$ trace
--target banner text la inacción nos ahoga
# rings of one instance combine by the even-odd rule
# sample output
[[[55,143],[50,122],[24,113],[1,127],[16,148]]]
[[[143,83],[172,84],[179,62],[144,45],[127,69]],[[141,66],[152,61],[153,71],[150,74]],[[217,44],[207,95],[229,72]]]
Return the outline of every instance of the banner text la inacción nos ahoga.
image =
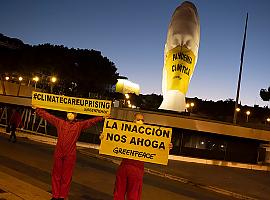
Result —
[[[144,124],[140,124],[129,122],[117,120],[110,119],[106,119],[104,123],[103,132],[103,140],[102,138],[99,153],[118,157],[127,158],[141,161],[167,165],[168,160],[169,148],[170,140],[171,142],[172,129],[163,127],[155,126]]]

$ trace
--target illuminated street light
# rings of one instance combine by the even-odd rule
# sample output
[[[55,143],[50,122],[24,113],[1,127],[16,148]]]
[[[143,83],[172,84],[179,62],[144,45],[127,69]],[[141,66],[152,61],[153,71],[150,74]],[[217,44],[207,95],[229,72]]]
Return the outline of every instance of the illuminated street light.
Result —
[[[240,111],[240,108],[238,107],[234,110],[236,111],[235,113],[235,117],[234,121],[235,120],[234,122],[236,125],[237,121],[237,115]]]
[[[131,103],[130,100],[127,101],[128,105],[132,104]]]
[[[249,115],[252,113],[250,111],[246,111],[247,119],[246,117],[246,121],[247,123],[249,119]]]
[[[270,118],[268,117],[265,121],[265,125],[269,124],[270,122]]]
[[[188,109],[190,106],[190,104],[188,103],[186,103],[186,107],[185,112],[189,112]]]
[[[21,86],[21,82],[23,79],[21,76],[17,79],[20,81],[17,93],[17,96],[19,96]]]
[[[8,81],[9,79],[8,75],[7,77],[6,75],[5,80]]]
[[[57,79],[56,77],[52,77],[51,80],[52,83],[54,83],[58,80]]]
[[[39,77],[37,76],[36,75],[33,79],[34,82],[35,80],[35,91],[36,89],[36,85],[39,80]]]
[[[191,113],[193,108],[195,105],[192,101],[190,104],[190,113]]]
[[[126,99],[129,99],[130,95],[129,97],[129,94],[125,94]]]
[[[33,79],[33,81],[38,82],[39,81],[39,77],[35,76]]]
[[[131,108],[133,106],[130,104],[127,106]]]
[[[57,78],[54,76],[53,75],[50,79],[50,83],[51,81],[50,86],[50,90],[52,94],[53,92],[54,83],[57,81]]]

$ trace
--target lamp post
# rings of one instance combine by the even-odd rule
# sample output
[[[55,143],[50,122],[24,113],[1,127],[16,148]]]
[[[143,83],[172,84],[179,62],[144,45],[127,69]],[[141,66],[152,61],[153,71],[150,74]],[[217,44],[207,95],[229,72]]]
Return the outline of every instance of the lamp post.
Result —
[[[19,88],[18,86],[17,96],[19,96],[20,89],[22,80],[24,79],[20,76],[18,79],[19,81]]]
[[[249,115],[252,113],[250,111],[246,111],[246,121],[247,123],[249,119]]]
[[[50,80],[51,84],[50,82],[50,88],[52,94],[53,92],[54,83],[57,81],[57,78],[53,76],[52,76]]]
[[[270,123],[270,119],[269,116],[266,120],[266,123]]]
[[[126,93],[125,96],[124,103],[123,103],[125,107],[127,103],[128,108],[129,107],[131,107],[130,100],[129,101],[130,95]]]
[[[239,75],[238,80],[236,96],[235,107],[234,112],[233,121],[234,125],[236,123],[237,115],[236,108],[238,107],[238,103],[240,91],[240,87],[241,83],[242,72],[244,56],[246,40],[246,36],[248,20],[248,12],[246,18],[245,27],[244,36],[242,46],[241,56],[240,61],[241,59],[240,66]]]
[[[188,113],[188,107],[189,109],[190,105],[188,102],[186,105],[186,110]]]
[[[1,80],[3,91],[3,95],[6,95],[6,92],[4,80],[3,80],[1,76]],[[9,79],[8,75],[7,77],[6,75],[5,80],[8,81]]]
[[[192,101],[190,104],[191,110],[190,108],[190,112],[192,112],[193,108],[195,105]]]
[[[235,111],[236,115],[237,116],[241,109],[238,107],[235,109],[236,113]],[[237,119],[236,117],[234,122],[235,122],[236,125],[237,121]]]
[[[36,91],[36,87],[38,80],[39,82],[39,77],[37,76],[36,75],[33,79],[34,82],[35,80],[35,89]]]

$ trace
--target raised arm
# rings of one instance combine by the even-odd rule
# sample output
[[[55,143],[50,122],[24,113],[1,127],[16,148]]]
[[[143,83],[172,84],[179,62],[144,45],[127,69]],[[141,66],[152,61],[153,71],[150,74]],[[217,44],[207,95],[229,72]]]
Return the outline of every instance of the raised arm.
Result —
[[[86,129],[94,125],[98,122],[103,120],[103,117],[97,117],[93,118],[79,122],[80,125],[82,130]]]
[[[39,108],[36,108],[36,113],[41,117],[47,121],[54,126],[57,126],[62,119],[59,118],[49,113],[43,109]]]

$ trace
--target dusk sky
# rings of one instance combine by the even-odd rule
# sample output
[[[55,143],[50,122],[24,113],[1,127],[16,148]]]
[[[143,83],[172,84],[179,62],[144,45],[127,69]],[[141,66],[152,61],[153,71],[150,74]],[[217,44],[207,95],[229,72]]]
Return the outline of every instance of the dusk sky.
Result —
[[[108,57],[116,66],[120,75],[126,76],[130,80],[140,85],[142,94],[161,94],[163,59],[163,54],[169,22],[175,8],[183,2],[178,0],[116,0],[112,1],[106,0],[79,0],[75,1],[67,0],[45,0],[41,1],[31,0],[0,0],[0,32],[7,36],[21,39],[25,43],[32,45],[46,43],[63,45],[68,47],[94,49],[102,52],[103,56]],[[198,60],[193,76],[191,80],[187,97],[196,97],[209,100],[224,100],[230,98],[235,100],[240,61],[240,57],[246,13],[249,12],[249,18],[240,97],[241,105],[251,105],[258,104],[262,106],[270,104],[260,99],[259,92],[261,88],[268,88],[270,84],[270,66],[268,58],[270,59],[270,0],[228,0],[224,1],[218,0],[193,0],[198,10],[201,26],[201,36]]]

